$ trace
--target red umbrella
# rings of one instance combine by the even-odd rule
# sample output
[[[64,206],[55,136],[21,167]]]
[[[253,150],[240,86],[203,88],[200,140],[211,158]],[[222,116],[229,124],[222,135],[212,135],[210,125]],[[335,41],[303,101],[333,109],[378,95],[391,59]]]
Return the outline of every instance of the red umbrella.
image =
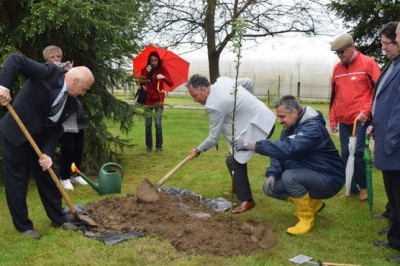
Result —
[[[169,73],[170,77],[173,82],[173,86],[171,87],[164,83],[164,91],[172,91],[179,86],[184,83],[188,80],[189,63],[171,51],[161,48],[150,45],[148,45],[145,49],[140,52],[137,56],[133,58],[133,75],[140,78],[142,69],[146,67],[149,54],[153,51],[156,51],[159,55],[163,65]]]

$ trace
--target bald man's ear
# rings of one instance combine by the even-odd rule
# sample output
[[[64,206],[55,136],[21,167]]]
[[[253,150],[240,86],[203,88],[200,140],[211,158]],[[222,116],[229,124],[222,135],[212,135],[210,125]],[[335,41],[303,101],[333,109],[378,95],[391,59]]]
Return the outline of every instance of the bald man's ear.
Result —
[[[80,81],[79,77],[74,75],[73,77],[72,75],[72,80],[74,84],[78,84]]]

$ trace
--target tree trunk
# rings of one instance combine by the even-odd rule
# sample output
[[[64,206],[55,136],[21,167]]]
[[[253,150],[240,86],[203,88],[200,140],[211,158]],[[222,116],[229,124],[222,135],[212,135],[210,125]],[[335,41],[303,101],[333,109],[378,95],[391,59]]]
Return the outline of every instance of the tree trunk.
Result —
[[[213,84],[219,76],[219,65],[220,53],[216,52],[214,52],[208,54],[209,68],[210,78],[210,82]]]
[[[207,0],[207,4],[206,13],[205,17],[204,24],[206,35],[209,67],[210,81],[213,84],[219,76],[219,62],[220,52],[217,51],[216,46],[215,18],[215,13],[217,1],[215,0]]]

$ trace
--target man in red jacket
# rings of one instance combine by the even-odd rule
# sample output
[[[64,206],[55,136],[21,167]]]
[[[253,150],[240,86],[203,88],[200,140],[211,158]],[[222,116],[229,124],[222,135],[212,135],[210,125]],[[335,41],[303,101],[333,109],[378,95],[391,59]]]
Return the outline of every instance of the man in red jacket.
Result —
[[[346,166],[349,155],[349,138],[352,133],[353,123],[357,123],[356,130],[357,140],[355,154],[354,173],[352,181],[351,190],[351,194],[359,194],[359,199],[364,202],[367,198],[365,164],[363,159],[363,155],[365,147],[365,139],[366,129],[371,122],[371,111],[374,87],[380,75],[380,68],[374,59],[363,54],[356,49],[353,40],[352,36],[346,33],[339,36],[331,43],[331,50],[335,52],[341,61],[335,65],[331,81],[330,123],[331,131],[335,133],[339,131],[341,147],[341,155]]]

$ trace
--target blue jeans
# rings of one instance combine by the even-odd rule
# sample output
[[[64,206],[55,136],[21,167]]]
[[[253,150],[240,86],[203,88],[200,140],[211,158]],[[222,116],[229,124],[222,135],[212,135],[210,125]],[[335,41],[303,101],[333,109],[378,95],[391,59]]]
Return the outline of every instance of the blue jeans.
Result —
[[[283,172],[282,176],[279,178],[277,177],[272,189],[267,188],[264,183],[263,189],[264,193],[269,196],[282,200],[286,200],[290,197],[295,198],[301,198],[308,193],[311,198],[318,199],[326,199],[331,197],[335,195],[338,191],[333,191],[327,184],[324,179],[322,174],[312,170],[298,168],[300,169],[289,169]]]
[[[358,193],[360,189],[366,189],[366,168],[364,160],[364,151],[366,147],[365,139],[366,133],[366,129],[370,124],[369,120],[362,125],[361,123],[357,123],[356,132],[357,140],[356,144],[356,148],[354,156],[355,157],[354,166],[354,171],[351,188],[351,193]],[[341,149],[341,156],[345,166],[349,156],[349,150],[348,146],[350,137],[352,133],[353,128],[353,124],[347,124],[339,123],[339,130]]]
[[[156,148],[158,149],[162,149],[163,144],[162,123],[162,116],[163,108],[159,107],[148,107],[148,109],[150,113],[146,118],[145,123],[145,128],[146,144],[147,148],[151,149],[153,147],[152,128],[152,123],[153,119],[155,120],[156,140]],[[153,117],[153,113],[154,111],[154,115]]]

